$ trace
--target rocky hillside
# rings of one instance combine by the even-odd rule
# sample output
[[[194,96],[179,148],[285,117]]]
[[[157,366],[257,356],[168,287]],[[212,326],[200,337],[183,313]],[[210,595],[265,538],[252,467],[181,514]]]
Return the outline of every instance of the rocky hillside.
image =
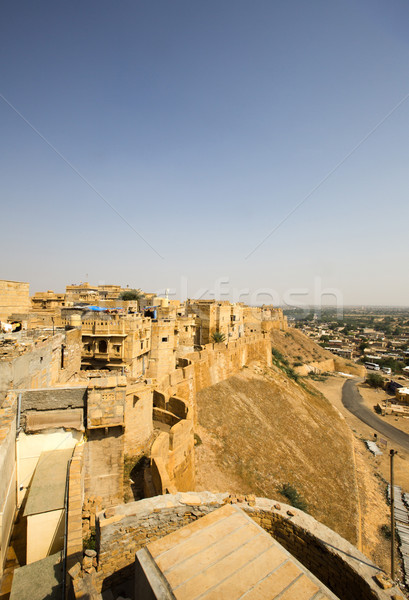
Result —
[[[284,356],[294,363],[300,362],[304,363],[319,362],[329,359],[334,358],[334,355],[320,346],[300,331],[290,327],[287,331],[271,330],[271,338],[273,347],[280,351]]]
[[[259,364],[242,369],[239,374],[200,392],[197,397],[199,425],[197,431],[201,441],[196,448],[197,490],[226,491],[237,493],[251,493],[289,502],[281,493],[284,484],[291,484],[287,491],[296,502],[306,502],[308,512],[353,543],[357,542],[357,487],[353,461],[351,433],[337,410],[316,390],[309,385],[307,378],[292,379],[292,373],[278,366],[268,368]],[[276,347],[289,357],[318,360],[325,360],[327,353],[293,329],[290,336],[277,332]]]
[[[291,328],[284,332],[277,330],[271,331],[271,337],[273,348],[279,351],[298,372],[305,374],[308,372],[304,365],[323,363],[323,371],[330,370],[324,361],[335,360],[335,370],[353,374],[357,376],[365,376],[365,369],[363,366],[335,355],[320,346],[300,331],[296,329]]]

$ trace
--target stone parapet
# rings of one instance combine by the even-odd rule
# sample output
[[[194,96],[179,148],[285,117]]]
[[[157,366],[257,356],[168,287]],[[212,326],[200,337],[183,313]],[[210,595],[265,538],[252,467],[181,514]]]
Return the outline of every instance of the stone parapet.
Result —
[[[69,569],[78,561],[82,559],[83,542],[82,537],[82,509],[84,497],[83,460],[84,445],[80,444],[75,447],[69,469],[68,507],[67,524],[67,568]]]
[[[264,498],[246,497],[232,497],[227,494],[197,493],[193,492],[160,496],[118,506],[99,514],[97,520],[97,540],[98,560],[97,577],[99,589],[104,589],[123,578],[131,577],[133,573],[135,552],[153,540],[158,539],[201,517],[228,502],[236,503],[279,542],[336,595],[342,600],[387,600],[400,593],[396,587],[382,590],[373,578],[381,572],[370,560],[342,537],[304,512],[287,505]]]

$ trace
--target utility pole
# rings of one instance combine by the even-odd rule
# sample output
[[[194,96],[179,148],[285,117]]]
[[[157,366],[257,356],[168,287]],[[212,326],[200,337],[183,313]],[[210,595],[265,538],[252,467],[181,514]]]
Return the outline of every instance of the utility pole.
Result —
[[[393,462],[394,456],[398,452],[392,449],[390,451],[390,488],[391,510],[391,578],[393,582],[395,579],[395,557],[394,553],[395,547],[395,527],[394,504],[394,467]]]

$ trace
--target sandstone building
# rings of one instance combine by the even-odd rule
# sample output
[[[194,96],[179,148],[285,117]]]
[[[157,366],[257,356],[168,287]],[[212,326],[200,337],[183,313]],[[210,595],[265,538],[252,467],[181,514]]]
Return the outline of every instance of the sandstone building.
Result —
[[[10,281],[4,280],[0,280],[0,321],[6,321],[11,314],[17,312],[24,312],[30,309],[29,287],[29,283]]]

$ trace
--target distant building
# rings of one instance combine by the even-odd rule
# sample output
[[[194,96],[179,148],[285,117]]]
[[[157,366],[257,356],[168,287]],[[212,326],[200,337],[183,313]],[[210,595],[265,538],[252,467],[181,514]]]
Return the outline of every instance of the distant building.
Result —
[[[225,336],[226,342],[229,338],[229,334],[231,326],[231,309],[232,305],[226,301],[219,302],[212,300],[187,300],[187,308],[188,314],[196,316],[196,344],[201,346],[213,342],[212,335],[217,332]]]
[[[92,286],[87,282],[76,285],[74,284],[66,286],[66,302],[75,304],[88,303],[96,303],[101,300],[116,300],[120,298],[121,294],[124,290],[118,285],[108,285]]]
[[[396,398],[396,399],[403,403],[408,404],[409,402],[409,388],[407,387],[401,387],[395,390]]]
[[[46,291],[48,292],[36,292],[31,298],[31,303],[33,311],[50,310],[54,310],[59,307],[63,306],[65,302],[65,294],[63,293],[58,294],[51,290]]]
[[[125,311],[112,313],[107,310],[101,311],[93,311],[85,309],[81,311],[73,311],[65,308],[62,313],[61,324],[65,326],[76,325],[81,326],[82,342],[82,367],[86,369],[106,369],[126,372],[129,376],[134,377],[144,374],[148,366],[148,355],[150,351],[151,325],[150,319],[139,314],[129,314]]]
[[[27,312],[30,308],[29,287],[29,283],[4,280],[0,280],[0,321],[7,321],[8,317],[13,313],[20,312]]]

